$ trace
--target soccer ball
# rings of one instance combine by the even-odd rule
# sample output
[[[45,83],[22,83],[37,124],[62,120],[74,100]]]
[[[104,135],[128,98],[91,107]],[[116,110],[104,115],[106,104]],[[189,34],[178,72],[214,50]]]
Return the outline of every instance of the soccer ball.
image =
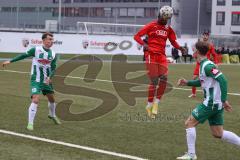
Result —
[[[164,6],[160,9],[159,13],[161,17],[169,19],[171,18],[173,14],[173,10],[172,7],[168,6]]]
[[[171,57],[167,57],[167,62],[170,63],[175,63],[174,59]]]

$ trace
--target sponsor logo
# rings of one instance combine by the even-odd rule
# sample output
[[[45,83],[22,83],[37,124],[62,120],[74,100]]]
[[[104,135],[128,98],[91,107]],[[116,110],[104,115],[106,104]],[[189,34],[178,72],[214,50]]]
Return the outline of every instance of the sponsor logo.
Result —
[[[167,31],[161,30],[157,30],[156,33],[157,35],[162,36],[167,36]]]
[[[142,45],[141,45],[137,43],[137,49],[140,50],[142,49]]]
[[[100,42],[92,40],[91,41],[85,40],[83,40],[82,43],[83,48],[85,49],[89,48],[94,49],[103,49],[108,52],[111,51],[112,51],[118,48],[121,50],[126,50],[132,47],[132,45],[133,45],[131,41],[125,40],[121,41],[120,43],[118,42]],[[141,48],[139,48],[140,51]],[[140,47],[142,46],[138,46]]]
[[[51,63],[51,61],[46,59],[38,59],[37,61],[41,64],[46,65]]]
[[[88,48],[89,44],[88,40],[83,40],[82,43],[83,48],[86,49]]]
[[[219,70],[215,68],[214,68],[211,70],[212,74],[217,75],[219,72]]]
[[[37,88],[32,88],[32,92],[37,92]]]
[[[24,48],[28,47],[29,43],[30,43],[29,40],[30,39],[24,38],[23,37],[22,42],[23,47],[26,47]]]
[[[31,39],[30,41],[31,45],[42,45],[43,41],[42,43],[42,40],[36,39]],[[63,41],[56,40],[52,43],[55,45],[62,45],[63,43]]]
[[[194,115],[198,117],[199,116],[198,109],[196,108],[192,111],[196,114]]]

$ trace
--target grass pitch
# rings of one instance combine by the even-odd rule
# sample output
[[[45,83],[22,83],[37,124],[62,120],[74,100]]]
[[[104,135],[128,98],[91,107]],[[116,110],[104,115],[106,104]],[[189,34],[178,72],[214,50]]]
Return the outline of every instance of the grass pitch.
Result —
[[[108,92],[116,96],[119,101],[117,107],[111,112],[105,115],[95,119],[87,121],[62,121],[62,125],[58,126],[54,125],[47,117],[48,111],[46,98],[42,96],[35,121],[35,129],[32,133],[26,130],[27,120],[27,111],[30,103],[29,80],[29,73],[17,73],[0,70],[0,129],[31,135],[54,140],[116,152],[155,160],[172,160],[186,151],[184,121],[190,113],[192,108],[202,101],[202,93],[198,92],[197,98],[191,99],[188,98],[190,91],[175,89],[165,95],[161,101],[159,114],[157,120],[150,120],[146,118],[145,110],[146,98],[137,98],[137,104],[133,107],[127,105],[118,95],[111,82],[110,73],[111,67],[109,62],[105,62],[97,78],[105,81],[99,81],[89,84],[78,78],[66,78],[65,82],[68,84],[87,87]],[[64,146],[12,136],[0,133],[0,159],[37,160],[102,160],[106,160],[125,159],[122,158],[94,152],[78,149],[71,148]],[[240,156],[239,148],[229,144],[213,138],[210,133],[207,121],[205,124],[197,126],[197,155],[200,160],[238,160]],[[80,113],[88,111],[94,108],[102,102],[92,97],[86,97],[78,95],[68,95],[56,92],[56,101],[59,102],[63,100],[70,99],[74,101],[71,110],[74,113]],[[239,95],[229,95],[229,100],[235,110],[231,113],[225,113],[225,129],[230,130],[240,135],[240,118]],[[185,65],[181,64],[169,65],[169,81],[174,87],[179,77],[191,78],[192,76],[194,65],[189,64]],[[234,93],[240,93],[239,84],[239,65],[223,65],[219,67],[227,77],[229,84],[229,92]],[[30,62],[28,61],[14,63],[7,67],[7,70],[30,72]],[[76,77],[83,77],[86,71],[86,67],[82,66],[69,75]],[[144,85],[139,88],[146,91],[146,86]]]

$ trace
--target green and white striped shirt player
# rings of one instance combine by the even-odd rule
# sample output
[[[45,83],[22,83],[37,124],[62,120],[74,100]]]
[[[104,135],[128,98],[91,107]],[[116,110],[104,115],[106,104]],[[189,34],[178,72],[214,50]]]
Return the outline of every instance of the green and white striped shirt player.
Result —
[[[10,62],[15,62],[24,59],[28,57],[33,57],[32,60],[31,77],[31,81],[37,82],[40,83],[46,83],[47,76],[51,78],[54,74],[56,68],[56,64],[57,58],[56,54],[53,50],[49,49],[46,49],[42,46],[38,46],[28,50],[25,54],[22,54],[12,59]]]
[[[216,65],[211,61],[206,58],[200,62],[200,69],[199,74],[200,72],[199,78],[198,80],[194,80],[188,81],[188,86],[195,86],[202,87],[204,93],[204,97],[203,104],[206,106],[212,107],[216,105],[218,105],[218,110],[222,109],[223,105],[223,102],[225,102],[227,98],[227,82],[222,72],[218,70]]]

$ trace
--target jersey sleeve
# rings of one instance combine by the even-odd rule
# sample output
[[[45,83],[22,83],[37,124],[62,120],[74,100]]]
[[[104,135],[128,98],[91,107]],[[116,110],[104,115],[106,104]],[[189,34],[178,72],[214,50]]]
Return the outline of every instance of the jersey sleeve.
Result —
[[[169,31],[168,38],[171,43],[175,48],[179,49],[180,47],[180,46],[177,42],[176,40],[176,38],[177,40],[176,35],[173,29],[169,26]]]
[[[134,40],[138,42],[140,45],[144,45],[145,42],[141,39],[141,37],[147,34],[152,25],[152,23],[150,23],[146,25],[137,32],[134,36]]]
[[[50,78],[52,78],[54,76],[56,69],[58,56],[56,55],[52,62],[51,63],[51,69]]]
[[[211,64],[210,64],[206,66],[204,70],[205,70],[206,76],[214,78],[219,84],[220,85],[221,93],[221,101],[224,102],[227,100],[227,96],[228,84],[226,79],[222,72],[217,69],[215,65]]]
[[[22,54],[19,55],[10,60],[11,63],[22,60],[29,57],[35,56],[35,48],[30,48],[32,49],[29,49],[26,53]]]
[[[199,79],[195,79],[197,80],[189,80],[187,83],[188,86],[200,87],[201,85],[201,83]]]

